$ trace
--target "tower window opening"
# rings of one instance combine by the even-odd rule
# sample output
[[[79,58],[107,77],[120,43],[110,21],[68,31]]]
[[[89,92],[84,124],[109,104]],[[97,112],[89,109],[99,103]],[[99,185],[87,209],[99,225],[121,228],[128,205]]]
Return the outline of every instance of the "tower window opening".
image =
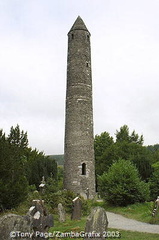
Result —
[[[87,61],[86,63],[86,67],[90,66],[89,65]]]
[[[88,42],[90,38],[88,34],[87,37]]]
[[[72,39],[74,39],[74,34],[71,35]]]
[[[82,163],[82,175],[86,175],[86,164],[84,163]]]

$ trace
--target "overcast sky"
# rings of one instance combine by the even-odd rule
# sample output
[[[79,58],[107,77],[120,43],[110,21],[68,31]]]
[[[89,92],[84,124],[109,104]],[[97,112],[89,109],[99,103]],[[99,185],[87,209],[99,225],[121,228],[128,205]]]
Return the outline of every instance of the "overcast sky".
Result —
[[[29,145],[47,154],[62,154],[64,147],[65,98],[66,92],[67,42],[67,34],[79,14],[91,33],[93,87],[94,119],[94,135],[105,131],[109,132],[111,136],[115,137],[114,132],[126,123],[131,131],[135,130],[138,134],[144,134],[144,145],[159,143],[159,20],[159,0],[153,0],[32,0],[0,0],[0,127],[8,134],[11,126],[19,124],[21,129],[28,132]]]

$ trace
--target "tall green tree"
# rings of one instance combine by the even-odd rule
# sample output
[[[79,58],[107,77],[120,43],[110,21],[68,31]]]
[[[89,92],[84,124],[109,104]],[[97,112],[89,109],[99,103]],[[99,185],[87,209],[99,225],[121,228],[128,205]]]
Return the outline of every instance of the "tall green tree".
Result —
[[[152,173],[151,160],[152,156],[150,152],[147,149],[147,148],[139,144],[135,143],[129,143],[124,141],[119,143],[120,142],[115,143],[117,151],[116,155],[120,158],[127,160],[129,160],[136,165],[137,168],[142,179],[148,181]]]
[[[8,139],[3,132],[4,131],[1,131],[0,136],[0,190],[1,188],[0,195],[0,205],[1,209],[10,208],[14,207],[24,200],[27,194],[28,187],[28,183],[25,174],[25,167],[24,154],[22,145],[18,145],[18,135],[13,137],[12,133],[16,130],[12,127],[9,134]],[[22,136],[23,134],[18,127],[19,134]]]
[[[102,133],[96,140],[96,136],[95,139],[95,153],[96,169],[96,173],[97,175],[101,175],[105,172],[107,172],[110,166],[116,161],[121,158],[127,160],[129,160],[135,164],[137,168],[142,179],[148,181],[152,173],[152,169],[151,165],[152,161],[152,156],[150,152],[147,148],[143,146],[143,138],[142,134],[140,137],[134,130],[131,134],[127,125],[125,125],[120,128],[121,129],[116,131],[116,141],[115,143],[107,132],[107,138],[101,137],[106,134]]]
[[[19,125],[15,127],[11,127],[8,137],[7,138],[1,129],[0,132],[0,209],[9,209],[17,206],[20,202],[24,200],[27,195],[28,191],[28,184],[32,185],[36,185],[37,189],[44,175],[45,179],[52,178],[55,182],[57,179],[57,165],[55,160],[47,158],[43,153],[28,147],[28,143],[27,132],[21,131]]]
[[[10,135],[9,133],[7,140],[8,138],[8,142],[12,145],[15,146],[24,151],[24,149],[28,147],[28,141],[27,132],[22,131],[24,130],[21,131],[19,125],[17,125],[14,129],[13,125],[10,130]]]
[[[121,142],[134,143],[142,145],[144,141],[143,136],[144,135],[139,136],[135,131],[135,129],[130,135],[129,128],[127,125],[123,125],[118,132],[118,129],[116,132],[116,142]]]
[[[95,155],[96,157],[100,156],[104,153],[105,149],[114,143],[113,139],[108,132],[104,132],[99,135],[95,135],[94,144],[95,151]]]
[[[99,135],[96,135],[94,141],[95,157],[95,163],[96,175],[99,175],[103,173],[103,169],[107,169],[105,168],[110,165],[111,161],[112,160],[105,162],[105,158],[103,158],[103,155],[106,151],[108,149],[114,144],[114,140],[113,139],[108,132],[104,132]]]

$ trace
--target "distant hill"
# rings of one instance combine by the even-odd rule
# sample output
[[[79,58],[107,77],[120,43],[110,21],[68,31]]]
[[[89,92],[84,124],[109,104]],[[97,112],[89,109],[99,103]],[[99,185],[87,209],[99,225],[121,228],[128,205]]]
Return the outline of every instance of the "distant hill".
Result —
[[[64,164],[64,155],[51,155],[47,156],[51,159],[54,159],[57,163],[58,166],[63,166]]]

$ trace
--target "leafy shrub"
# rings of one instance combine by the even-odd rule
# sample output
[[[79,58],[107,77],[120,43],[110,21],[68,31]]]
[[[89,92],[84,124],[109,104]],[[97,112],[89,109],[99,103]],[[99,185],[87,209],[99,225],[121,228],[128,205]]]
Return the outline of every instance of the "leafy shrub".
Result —
[[[64,207],[66,211],[66,213],[72,213],[72,201],[76,196],[77,198],[77,194],[73,193],[72,191],[66,190],[59,190],[57,183],[54,179],[50,178],[47,180],[45,192],[42,196],[42,197],[45,201],[45,202],[55,213],[57,210],[58,204],[61,203]],[[82,213],[83,215],[87,215],[89,213],[91,206],[91,200],[84,200],[81,196],[82,204]]]
[[[75,193],[72,192],[67,190],[59,190],[58,186],[57,181],[51,178],[50,178],[47,180],[46,187],[45,191],[42,197],[45,201],[52,209],[56,210],[58,206],[59,203],[63,203],[62,204],[65,208],[67,213],[71,212],[72,206],[72,200],[76,197]]]
[[[149,184],[146,183],[140,180],[138,172],[136,168],[131,162],[127,160],[120,159],[112,165],[109,169],[108,172],[99,177],[99,190],[101,197],[102,197],[109,203],[113,205],[120,206],[124,206],[137,202],[143,202],[148,200],[150,195],[149,190]]]

